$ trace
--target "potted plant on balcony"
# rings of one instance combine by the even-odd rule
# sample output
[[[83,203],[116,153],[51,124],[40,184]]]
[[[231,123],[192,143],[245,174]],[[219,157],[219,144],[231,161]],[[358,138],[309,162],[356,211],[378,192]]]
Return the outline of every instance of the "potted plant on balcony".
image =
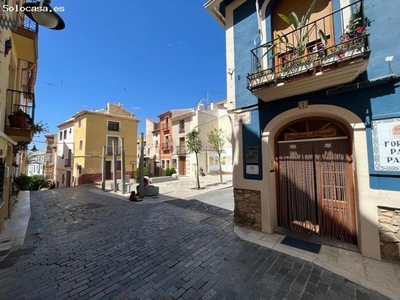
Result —
[[[22,128],[30,128],[31,126],[32,120],[29,114],[25,113],[22,109],[18,109],[20,110],[14,112],[10,115],[8,117],[9,122],[11,127]]]
[[[316,28],[316,23],[311,26],[305,26],[308,25],[315,6],[316,0],[314,0],[311,4],[305,15],[299,19],[295,12],[291,12],[288,16],[278,13],[278,16],[287,24],[292,28],[293,32],[294,41],[290,43],[288,36],[283,34],[277,34],[279,42],[284,45],[283,49],[274,54],[274,56],[286,54],[296,59],[298,59],[302,57],[306,54],[308,46],[311,33],[315,30],[318,30],[318,33],[321,39],[326,41],[325,35],[322,30]]]
[[[43,123],[43,121],[39,121],[39,122],[31,124],[31,127],[30,127],[34,135],[35,134],[40,134],[47,133],[48,131],[48,127],[47,123]],[[18,153],[20,151],[26,151],[28,150],[28,146],[30,142],[31,141],[18,141],[16,146],[13,147],[13,149],[14,155]]]

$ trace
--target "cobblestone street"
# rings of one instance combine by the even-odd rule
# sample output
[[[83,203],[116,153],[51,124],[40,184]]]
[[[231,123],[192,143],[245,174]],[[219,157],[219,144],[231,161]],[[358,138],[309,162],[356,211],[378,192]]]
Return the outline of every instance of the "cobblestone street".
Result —
[[[153,204],[141,205],[89,192],[91,185],[73,188],[31,192],[32,215],[23,248],[12,250],[0,263],[0,295],[1,299],[192,299],[388,299],[374,291],[368,290],[341,277],[305,261],[240,239],[233,231],[232,212],[194,200],[172,200]]]

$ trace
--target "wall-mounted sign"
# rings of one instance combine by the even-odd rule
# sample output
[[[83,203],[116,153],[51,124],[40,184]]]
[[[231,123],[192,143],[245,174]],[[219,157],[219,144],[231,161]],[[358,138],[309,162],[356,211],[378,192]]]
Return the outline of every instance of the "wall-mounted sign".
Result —
[[[372,121],[373,155],[374,153],[374,169],[377,171],[400,171],[400,118],[392,118],[394,119],[389,119]]]
[[[257,165],[246,165],[246,174],[255,175],[259,175],[259,166]]]
[[[242,112],[244,113],[235,114],[234,117],[234,124],[237,125],[243,125],[250,124],[251,122],[251,116],[250,112]]]
[[[259,163],[258,156],[258,147],[249,147],[245,148],[245,160],[246,164],[257,164]]]

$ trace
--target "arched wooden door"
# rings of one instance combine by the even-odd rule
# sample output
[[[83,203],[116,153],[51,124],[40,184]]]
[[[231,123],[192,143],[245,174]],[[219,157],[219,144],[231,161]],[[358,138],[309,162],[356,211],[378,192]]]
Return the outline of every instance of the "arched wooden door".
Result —
[[[280,130],[277,136],[277,153],[278,211],[278,225],[296,231],[305,232],[350,243],[357,243],[356,229],[352,164],[351,142],[346,127],[331,119],[307,118],[290,123]]]

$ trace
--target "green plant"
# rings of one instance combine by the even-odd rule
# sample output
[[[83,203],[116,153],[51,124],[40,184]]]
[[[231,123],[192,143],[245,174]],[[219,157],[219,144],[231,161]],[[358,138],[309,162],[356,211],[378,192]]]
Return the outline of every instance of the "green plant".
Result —
[[[14,183],[22,190],[29,190],[29,187],[31,183],[31,177],[24,174],[22,174],[20,175],[14,179]]]
[[[21,117],[25,117],[29,119],[30,119],[30,115],[25,112],[21,109],[18,110],[13,112],[12,111],[12,115]]]
[[[278,16],[287,24],[291,27],[292,31],[289,36],[293,36],[293,41],[289,41],[288,34],[277,34],[279,42],[279,50],[276,43],[270,43],[265,45],[267,52],[274,50],[275,52],[272,57],[279,56],[284,56],[288,62],[291,59],[295,59],[302,56],[306,54],[306,52],[309,42],[310,36],[313,31],[317,30],[316,24],[312,24],[312,26],[308,26],[310,18],[315,6],[316,0],[313,0],[309,8],[304,16],[299,19],[295,12],[291,12],[288,16],[278,13]],[[327,38],[322,30],[318,30],[319,35],[324,45],[326,45]]]
[[[221,154],[224,148],[225,142],[225,134],[222,130],[222,129],[217,130],[215,127],[214,130],[208,133],[207,138],[208,136],[208,141],[211,145],[211,149],[217,152],[218,156],[219,166],[220,182],[223,183],[222,173],[221,160]]]
[[[135,179],[139,179],[140,175],[140,170],[139,168],[135,170]],[[149,171],[145,166],[143,169],[143,176],[149,176]]]
[[[278,13],[278,16],[293,29],[294,43],[291,43],[286,35],[278,34],[278,38],[280,42],[284,44],[286,48],[284,52],[289,52],[293,55],[298,57],[304,55],[308,45],[311,32],[317,29],[315,23],[311,27],[307,26],[315,6],[316,0],[314,0],[304,16],[303,15],[300,21],[295,12],[292,12],[287,16]],[[319,29],[319,34],[325,37],[324,33]]]
[[[165,174],[167,176],[171,176],[172,175],[171,170],[169,167],[167,169],[166,167]]]
[[[176,169],[173,167],[171,168],[170,169],[171,175],[177,173]]]
[[[39,121],[39,122],[32,124],[31,128],[34,134],[38,134],[47,133],[49,129],[48,126],[48,124],[43,122],[44,121]]]
[[[202,142],[199,135],[199,131],[195,129],[194,129],[186,135],[186,142],[189,153],[191,152],[195,153],[196,163],[196,190],[200,189],[200,184],[198,166],[199,166],[198,159],[198,155],[202,150]]]
[[[48,185],[49,189],[54,189],[56,186],[55,182],[53,181],[48,181]]]
[[[31,177],[31,182],[29,186],[29,190],[39,190],[40,188],[44,188],[49,187],[49,183],[43,175],[34,175],[32,176]]]
[[[28,148],[28,146],[30,142],[24,141],[18,141],[16,146],[13,147],[13,150],[14,154],[18,153],[20,151],[26,151]]]

